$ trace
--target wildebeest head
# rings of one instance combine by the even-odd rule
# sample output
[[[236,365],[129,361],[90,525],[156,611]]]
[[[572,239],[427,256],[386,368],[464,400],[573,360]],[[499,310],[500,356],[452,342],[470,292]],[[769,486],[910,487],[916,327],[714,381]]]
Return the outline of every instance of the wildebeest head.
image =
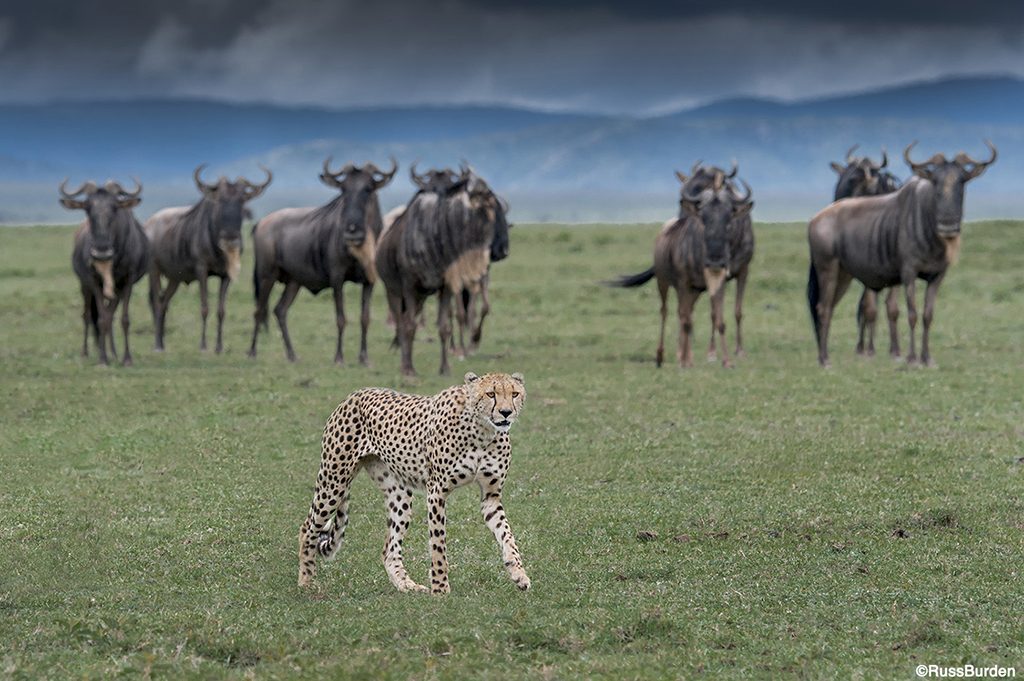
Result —
[[[449,168],[439,169],[430,169],[422,174],[416,173],[416,162],[410,166],[410,179],[421,191],[433,193],[443,196],[458,190],[463,185],[462,178]]]
[[[454,192],[463,189],[467,192],[470,205],[474,211],[481,215],[492,224],[494,230],[490,250],[490,258],[493,263],[502,260],[508,256],[510,251],[509,231],[511,227],[507,220],[507,214],[509,207],[506,201],[495,194],[488,185],[471,167],[463,163],[458,181],[451,191]]]
[[[963,208],[964,188],[967,182],[981,175],[997,159],[997,151],[990,141],[985,141],[991,152],[991,157],[986,161],[976,161],[963,152],[958,153],[952,161],[946,159],[943,154],[937,153],[926,162],[916,163],[910,157],[910,150],[916,145],[916,141],[907,146],[904,152],[904,158],[915,175],[928,181],[932,184],[935,193],[937,230],[940,236],[947,239],[957,237],[960,232]]]
[[[210,206],[210,222],[209,227],[214,242],[223,253],[227,261],[227,272],[230,279],[236,279],[241,267],[241,227],[247,213],[245,204],[261,195],[271,183],[273,176],[269,169],[260,166],[266,175],[266,180],[259,186],[242,177],[237,177],[233,183],[222,175],[215,184],[208,184],[202,181],[201,173],[207,164],[202,164],[195,169],[193,176],[196,185]]]
[[[74,210],[83,209],[87,216],[91,241],[89,256],[93,268],[100,276],[103,282],[103,295],[108,298],[114,298],[114,288],[112,270],[112,262],[115,254],[113,226],[122,211],[129,211],[140,203],[142,187],[138,180],[134,180],[137,188],[129,193],[116,182],[111,180],[99,187],[93,182],[86,182],[78,190],[69,193],[66,189],[67,179],[60,185],[61,203],[65,208]]]
[[[341,218],[344,241],[353,245],[361,245],[366,238],[367,231],[366,216],[368,204],[378,190],[390,182],[397,171],[397,161],[391,157],[392,168],[387,172],[380,171],[373,163],[368,163],[361,167],[349,163],[337,172],[330,170],[330,157],[324,161],[323,170],[319,177],[324,184],[336,188],[342,193],[343,201]]]
[[[705,279],[709,293],[714,295],[729,275],[728,267],[731,258],[729,232],[730,225],[737,218],[748,213],[753,205],[750,187],[741,180],[746,194],[740,195],[731,185],[727,184],[723,175],[719,174],[710,186],[700,191],[685,187],[681,202],[684,210],[689,214],[699,219],[703,226],[704,254],[703,266]]]
[[[845,166],[835,162],[830,163],[832,168],[839,176],[835,192],[835,199],[883,194],[893,190],[888,188],[890,183],[883,183],[883,169],[887,166],[888,160],[886,151],[882,149],[882,159],[880,163],[876,163],[866,156],[862,157],[854,156],[853,153],[859,145],[855,145],[846,152]],[[894,179],[889,173],[884,174],[890,178]]]
[[[677,170],[675,174],[681,183],[681,197],[683,192],[698,193],[711,186],[720,178],[727,185],[731,185],[738,172],[738,164],[734,160],[729,173],[715,166],[707,166],[699,159],[693,166],[688,176]]]

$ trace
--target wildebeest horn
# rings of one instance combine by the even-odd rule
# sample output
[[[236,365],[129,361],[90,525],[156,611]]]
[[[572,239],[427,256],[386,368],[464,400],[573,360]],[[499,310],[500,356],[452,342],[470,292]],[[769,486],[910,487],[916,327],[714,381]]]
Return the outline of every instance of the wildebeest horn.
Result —
[[[257,165],[266,175],[266,179],[261,185],[256,185],[246,179],[244,181],[248,188],[246,200],[251,200],[262,194],[270,184],[273,178],[272,172],[266,167],[261,164]]]
[[[85,192],[90,193],[96,189],[96,186],[94,182],[90,181],[83,183],[76,191],[69,193],[66,190],[66,185],[69,179],[70,178],[65,178],[61,184],[59,190],[64,198],[71,199]]]
[[[347,166],[336,172],[331,170],[329,166],[334,156],[328,156],[324,161],[322,171],[318,178],[326,185],[337,188],[341,188],[341,184],[338,178],[346,173]]]
[[[409,171],[411,181],[418,187],[425,190],[427,187],[426,179],[422,176],[417,174],[416,167],[419,161],[414,161],[411,165]]]
[[[106,183],[107,190],[112,193],[116,194],[123,199],[136,199],[140,197],[142,190],[142,186],[140,182],[136,177],[131,177],[135,185],[135,190],[131,192],[126,191],[118,182],[111,180]]]
[[[216,185],[208,185],[201,180],[201,172],[206,168],[208,164],[204,163],[196,167],[193,174],[194,181],[198,189],[204,194],[210,193],[216,190]]]
[[[369,162],[368,167],[372,175],[374,175],[374,180],[378,188],[383,186],[390,182],[398,170],[398,163],[394,156],[390,156],[390,159],[392,167],[388,172],[381,171],[373,164]]]
[[[882,159],[879,168],[884,168],[887,166],[888,162],[887,152],[884,146],[882,148]]]
[[[734,188],[731,191],[734,200],[739,203],[744,204],[749,203],[751,199],[752,191],[749,185],[744,180],[740,179],[739,181],[743,186],[745,190],[745,195],[741,196],[736,192]]]
[[[323,167],[323,174],[327,176],[333,177],[337,177],[341,175],[345,170],[340,170],[336,172],[330,170],[329,166],[331,161],[333,160],[333,156],[329,156],[324,160]]]
[[[734,158],[731,163],[731,169],[729,173],[724,176],[728,179],[732,179],[735,178],[738,172],[738,163]]]
[[[998,155],[996,147],[989,140],[985,140],[985,144],[991,150],[991,156],[989,160],[985,161],[976,161],[964,152],[958,153],[955,162],[963,168],[971,178],[976,177],[982,173],[988,166],[995,162]],[[973,167],[969,169],[965,168],[965,163],[970,163]]]
[[[684,184],[686,183],[688,179],[686,175],[685,175],[680,171],[676,170],[674,171],[675,175],[680,182]]]
[[[926,171],[927,166],[942,162],[944,158],[942,154],[936,153],[930,160],[920,163],[915,163],[910,157],[909,152],[917,143],[917,139],[908,145],[903,152],[904,159],[910,167],[915,173]]]
[[[849,164],[853,162],[853,152],[859,147],[859,143],[849,148],[845,155],[846,163]]]
[[[698,159],[692,166],[690,175],[693,176],[698,172],[701,167],[703,162],[702,159]]]

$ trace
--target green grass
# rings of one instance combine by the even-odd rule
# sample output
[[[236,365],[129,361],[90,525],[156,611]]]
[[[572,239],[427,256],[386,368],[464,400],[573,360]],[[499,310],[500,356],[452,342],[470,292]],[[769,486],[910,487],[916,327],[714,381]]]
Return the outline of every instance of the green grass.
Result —
[[[966,225],[963,256],[940,292],[932,348],[940,369],[907,369],[883,356],[868,361],[853,355],[855,290],[841,303],[833,333],[831,371],[818,369],[804,294],[808,259],[803,225],[761,225],[744,318],[748,353],[731,372],[703,362],[692,370],[653,366],[658,321],[656,289],[608,290],[597,281],[647,267],[656,226],[521,226],[514,229],[511,258],[493,268],[492,309],[480,354],[440,378],[433,331],[421,331],[414,358],[422,378],[413,384],[400,379],[381,291],[375,292],[370,369],[356,366],[358,290],[349,288],[348,367],[332,366],[334,326],[330,295],[299,297],[290,324],[300,362],[287,365],[276,328],[262,338],[260,358],[245,358],[252,321],[251,258],[230,296],[224,356],[199,353],[197,288],[181,289],[170,310],[166,354],[155,355],[144,281],[133,304],[135,368],[103,368],[80,356],[80,302],[69,262],[70,228],[0,229],[0,675],[27,679],[85,676],[441,678],[912,677],[918,663],[1024,665],[1024,402],[1024,224],[990,221]],[[504,498],[534,589],[520,594],[505,577],[497,548],[479,516],[475,491],[459,490],[448,505],[451,596],[402,595],[392,590],[378,557],[386,531],[382,495],[363,477],[355,483],[348,540],[309,593],[297,588],[297,532],[311,497],[324,419],[351,390],[373,384],[432,394],[470,370],[524,371],[530,398],[513,433],[513,465]],[[419,497],[406,551],[410,573],[421,582],[427,571],[424,501]],[[697,357],[708,342],[707,300],[697,311]]]

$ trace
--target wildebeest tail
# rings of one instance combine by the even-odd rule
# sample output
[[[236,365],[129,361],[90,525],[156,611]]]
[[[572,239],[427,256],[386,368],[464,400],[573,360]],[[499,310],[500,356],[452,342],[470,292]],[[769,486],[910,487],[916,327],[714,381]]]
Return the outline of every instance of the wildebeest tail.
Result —
[[[815,266],[812,261],[809,270],[809,275],[807,287],[807,295],[816,341],[820,343],[820,329],[819,316],[817,307],[820,296],[819,282]]]
[[[604,282],[606,285],[616,287],[637,287],[642,285],[654,277],[654,268],[653,266],[640,273],[631,275],[624,275],[616,279]]]

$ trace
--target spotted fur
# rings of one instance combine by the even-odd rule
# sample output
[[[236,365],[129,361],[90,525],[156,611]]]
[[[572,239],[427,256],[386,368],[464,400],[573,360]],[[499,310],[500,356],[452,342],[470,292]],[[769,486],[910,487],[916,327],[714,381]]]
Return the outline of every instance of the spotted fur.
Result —
[[[481,514],[498,543],[510,578],[522,591],[531,587],[500,499],[510,462],[511,448],[508,431],[518,417],[526,395],[522,374],[487,374],[481,377],[469,372],[464,381],[433,396],[407,395],[389,389],[369,388],[355,392],[337,407],[327,422],[322,439],[322,459],[310,511],[299,532],[299,586],[307,586],[315,576],[317,555],[331,559],[343,540],[348,518],[349,489],[358,470],[365,469],[385,495],[388,514],[388,534],[381,557],[390,580],[399,591],[428,591],[410,578],[403,564],[402,543],[409,526],[414,489],[427,493],[430,556],[430,593],[450,592],[445,542],[445,506],[447,497],[453,489],[475,482],[481,490]]]

